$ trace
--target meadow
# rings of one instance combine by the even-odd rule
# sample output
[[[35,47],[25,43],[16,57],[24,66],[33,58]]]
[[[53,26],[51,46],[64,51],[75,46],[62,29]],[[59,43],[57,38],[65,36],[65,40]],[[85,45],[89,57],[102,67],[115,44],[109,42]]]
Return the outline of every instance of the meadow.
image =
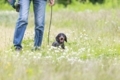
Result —
[[[0,11],[0,80],[120,80],[120,75],[119,77],[120,71],[120,24],[120,10],[118,9],[101,9],[97,11],[89,10],[89,9],[82,11],[76,11],[65,8],[60,10],[54,11],[54,8],[53,11],[53,15],[51,28],[50,35],[50,43],[48,46],[48,32],[50,17],[50,11],[48,10],[46,14],[45,32],[44,33],[43,43],[40,51],[31,51],[32,46],[33,48],[34,28],[34,16],[32,12],[30,12],[29,19],[29,23],[22,43],[23,47],[22,53],[18,53],[14,51],[12,40],[13,40],[14,29],[18,15],[18,13],[14,11]],[[51,47],[52,42],[55,40],[55,36],[61,32],[62,32],[66,34],[68,39],[68,43],[65,43],[66,47],[65,51],[58,48],[55,48]]]

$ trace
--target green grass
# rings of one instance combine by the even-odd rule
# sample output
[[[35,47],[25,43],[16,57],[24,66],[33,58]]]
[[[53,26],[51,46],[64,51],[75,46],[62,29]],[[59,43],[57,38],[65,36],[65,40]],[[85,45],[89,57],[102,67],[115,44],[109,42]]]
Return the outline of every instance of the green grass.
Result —
[[[14,28],[18,15],[19,14],[14,11],[0,11],[0,28],[1,26],[0,33],[0,66],[0,80],[54,80],[120,80],[120,75],[119,77],[120,71],[120,40],[120,17],[120,11],[117,9],[112,9],[108,10],[104,9],[101,9],[97,11],[90,10],[78,11],[73,11],[69,9],[54,10],[53,8],[53,16],[50,37],[50,45],[48,45],[47,40],[50,14],[49,10],[47,11],[46,16],[45,31],[43,40],[43,44],[40,51],[32,52],[31,49],[33,47],[34,29],[34,22],[33,13],[30,13],[29,18],[29,24],[26,30],[22,45],[23,45],[23,50],[20,54],[14,51],[12,42],[13,38]],[[50,46],[55,39],[55,37],[59,32],[64,32],[67,36],[68,38],[68,42],[64,44],[66,45],[66,49],[64,50],[54,48]]]

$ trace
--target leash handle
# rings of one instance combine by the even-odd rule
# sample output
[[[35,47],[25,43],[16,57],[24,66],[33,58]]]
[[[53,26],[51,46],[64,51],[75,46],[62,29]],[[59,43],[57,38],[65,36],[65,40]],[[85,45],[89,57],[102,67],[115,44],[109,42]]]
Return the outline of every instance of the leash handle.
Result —
[[[52,7],[51,5],[51,9],[50,18],[49,28],[48,35],[48,46],[49,44],[50,32],[52,20]]]

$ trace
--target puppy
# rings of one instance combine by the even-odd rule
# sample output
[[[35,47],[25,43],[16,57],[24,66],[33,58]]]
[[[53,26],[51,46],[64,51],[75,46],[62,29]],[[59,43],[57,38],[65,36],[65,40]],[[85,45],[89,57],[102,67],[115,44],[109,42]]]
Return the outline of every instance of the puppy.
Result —
[[[56,41],[52,43],[52,46],[57,47],[61,46],[62,49],[65,49],[65,45],[64,42],[66,41],[67,43],[67,38],[65,34],[64,33],[60,33],[56,36],[55,40],[56,38]]]

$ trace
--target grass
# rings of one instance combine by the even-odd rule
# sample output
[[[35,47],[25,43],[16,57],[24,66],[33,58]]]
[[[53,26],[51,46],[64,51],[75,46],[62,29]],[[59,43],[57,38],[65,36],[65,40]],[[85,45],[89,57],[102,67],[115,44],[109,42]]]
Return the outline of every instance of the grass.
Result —
[[[67,35],[68,39],[68,43],[65,43],[66,47],[66,50],[63,50],[51,47],[50,45],[47,45],[47,35],[49,23],[50,14],[49,10],[46,14],[46,20],[45,31],[44,35],[43,44],[40,51],[32,52],[31,49],[33,47],[34,27],[34,22],[33,13],[30,13],[29,18],[29,24],[26,30],[26,31],[22,45],[23,45],[23,49],[22,53],[16,53],[13,49],[13,45],[12,43],[15,23],[17,19],[18,13],[17,13],[13,11],[0,11],[0,28],[1,26],[0,33],[0,66],[0,80],[54,80],[119,80],[120,78],[119,73],[120,75],[120,43],[119,39],[120,35],[120,12],[118,9],[114,9],[106,10],[102,9],[97,11],[88,10],[82,11],[72,11],[68,9],[64,9],[57,11],[53,11],[53,16],[50,37],[50,43],[51,45],[54,40],[55,36],[60,32],[64,32]]]

